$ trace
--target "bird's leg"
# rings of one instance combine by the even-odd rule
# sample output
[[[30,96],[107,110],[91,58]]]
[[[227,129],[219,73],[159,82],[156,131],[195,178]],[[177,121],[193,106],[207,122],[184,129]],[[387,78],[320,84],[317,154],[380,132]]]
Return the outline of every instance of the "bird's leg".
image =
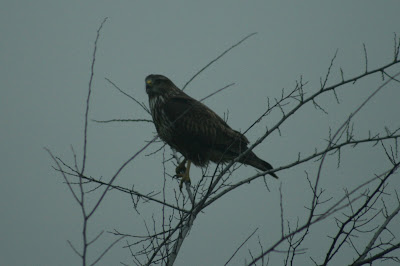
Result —
[[[182,187],[184,182],[189,182],[190,184],[190,179],[189,175],[191,163],[190,159],[189,161],[188,159],[187,166],[184,173],[182,174],[181,175],[180,189],[181,191],[182,189]]]
[[[187,161],[186,157],[176,168],[176,174],[178,177],[182,177],[183,175],[186,171],[186,169],[185,165]]]

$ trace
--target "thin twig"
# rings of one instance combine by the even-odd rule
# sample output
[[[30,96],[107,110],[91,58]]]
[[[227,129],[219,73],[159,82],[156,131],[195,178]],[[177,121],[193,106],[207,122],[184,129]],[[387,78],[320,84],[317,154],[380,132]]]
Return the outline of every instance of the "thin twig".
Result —
[[[122,236],[120,237],[110,244],[100,255],[91,265],[92,266],[93,266],[98,263],[111,248],[126,236]]]
[[[125,92],[121,89],[113,82],[110,79],[106,78],[104,79],[106,80],[115,88],[120,92],[134,101],[139,105],[149,114],[150,114],[150,112],[146,106],[142,103],[141,103],[132,96]]]
[[[233,45],[222,53],[217,57],[211,61],[205,66],[196,73],[182,88],[182,91],[184,91],[187,86],[201,73],[211,65],[215,62],[217,61],[230,51],[245,41],[252,36],[257,34],[257,32],[255,32],[248,35],[235,44]]]
[[[98,123],[102,123],[119,122],[146,122],[151,123],[154,121],[147,119],[118,119],[102,120],[97,120],[93,119],[91,120]]]
[[[81,174],[83,174],[85,169],[86,162],[87,146],[87,139],[88,119],[89,114],[90,98],[92,89],[92,85],[94,74],[94,68],[96,59],[97,45],[100,36],[100,32],[102,28],[106,21],[107,21],[108,17],[105,17],[97,31],[96,39],[95,40],[93,53],[92,57],[91,72],[89,82],[88,91],[88,95],[86,101],[85,121],[84,128],[84,141],[83,156],[83,160]]]
[[[241,244],[235,251],[225,264],[224,264],[225,266],[228,265],[228,264],[236,254],[247,241],[255,234],[258,229],[257,227]]]

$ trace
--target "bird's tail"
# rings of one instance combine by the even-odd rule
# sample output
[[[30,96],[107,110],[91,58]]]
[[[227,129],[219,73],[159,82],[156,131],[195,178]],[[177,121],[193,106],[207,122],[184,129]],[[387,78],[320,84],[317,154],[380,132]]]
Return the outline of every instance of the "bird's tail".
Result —
[[[268,162],[264,161],[256,156],[253,152],[250,152],[249,154],[240,160],[241,163],[249,165],[254,167],[262,171],[267,171],[273,169],[273,168]],[[274,173],[270,173],[270,175],[277,179],[278,179],[278,176]]]

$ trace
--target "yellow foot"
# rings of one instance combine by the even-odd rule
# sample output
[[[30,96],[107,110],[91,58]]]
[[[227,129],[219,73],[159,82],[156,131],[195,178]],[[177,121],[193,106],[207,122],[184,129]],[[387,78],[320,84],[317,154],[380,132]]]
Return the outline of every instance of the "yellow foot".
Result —
[[[187,167],[184,166],[184,162],[187,160],[185,159],[176,169],[177,176],[182,178],[179,186],[180,190],[181,191],[182,191],[183,183],[186,182],[191,183],[189,175],[191,163],[190,159],[187,164]],[[178,167],[179,169],[179,174],[178,171]]]

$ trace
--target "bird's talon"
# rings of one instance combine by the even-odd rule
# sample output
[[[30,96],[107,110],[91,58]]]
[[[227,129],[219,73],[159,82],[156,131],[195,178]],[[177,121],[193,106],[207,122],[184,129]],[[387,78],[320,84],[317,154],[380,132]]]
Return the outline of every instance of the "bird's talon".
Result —
[[[177,176],[178,176],[182,177],[183,175],[186,171],[186,169],[185,164],[187,160],[186,159],[184,160],[176,167],[175,171]]]
[[[177,176],[183,176],[183,175],[186,171],[186,167],[183,165],[184,166],[179,165],[178,168],[177,166],[175,171]]]
[[[182,191],[183,183],[187,183],[191,184],[191,181],[188,175],[187,177],[184,176],[181,177],[180,186],[179,184],[180,191]]]

